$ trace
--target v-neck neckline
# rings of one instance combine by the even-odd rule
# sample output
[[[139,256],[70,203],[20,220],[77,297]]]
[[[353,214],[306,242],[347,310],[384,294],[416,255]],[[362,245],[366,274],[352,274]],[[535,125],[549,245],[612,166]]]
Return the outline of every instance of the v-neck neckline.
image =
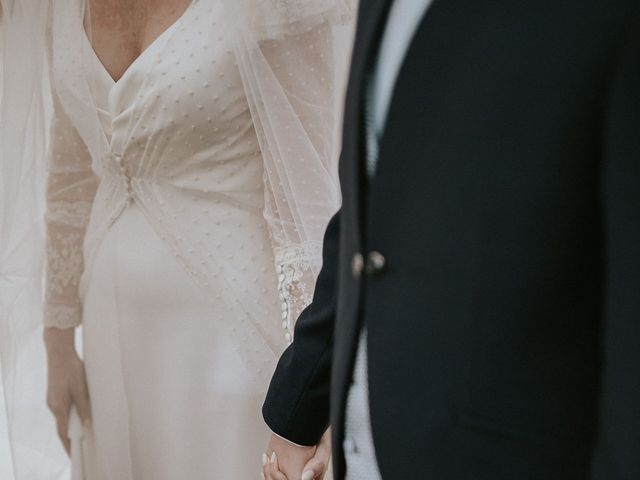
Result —
[[[85,19],[87,3],[90,0],[85,0],[83,3],[82,15],[81,16],[83,36],[88,43],[93,56],[98,66],[109,80],[113,87],[120,84],[134,68],[139,63],[149,54],[164,37],[177,28],[182,21],[187,15],[197,1],[198,0],[192,0],[182,14],[170,25],[164,30],[140,52],[124,71],[118,79],[115,79],[106,67],[94,48],[90,38],[84,26],[84,19]]]

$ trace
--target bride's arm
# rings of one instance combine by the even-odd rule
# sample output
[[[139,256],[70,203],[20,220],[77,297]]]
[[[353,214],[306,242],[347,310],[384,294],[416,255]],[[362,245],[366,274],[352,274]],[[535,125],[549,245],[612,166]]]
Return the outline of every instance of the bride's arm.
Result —
[[[50,145],[48,158],[47,199],[46,223],[47,227],[47,263],[45,315],[44,322],[46,326],[64,329],[78,326],[81,322],[81,307],[78,291],[79,282],[84,268],[83,253],[84,236],[97,186],[97,179],[91,168],[91,161],[87,148],[54,94],[54,110],[50,135]]]
[[[335,266],[337,262],[338,216],[330,223],[325,240],[323,265],[323,239],[327,225],[339,207],[340,197],[337,173],[338,153],[335,103],[338,97],[333,50],[333,31],[329,22],[316,17],[302,19],[289,29],[271,30],[272,38],[259,42],[259,48],[240,60],[264,161],[265,203],[264,211],[272,241],[282,303],[282,321],[286,340],[293,343],[284,353],[272,382],[263,412],[265,420],[275,433],[268,448],[279,457],[279,466],[288,478],[301,478],[303,469],[314,468],[314,478],[328,468],[330,449],[326,444],[315,447],[328,425],[329,381],[335,302]],[[264,473],[267,478],[272,478],[273,472],[267,463]],[[288,444],[288,440],[307,447]]]
[[[78,289],[84,266],[83,257],[83,240],[98,182],[91,168],[91,160],[87,148],[60,103],[55,90],[52,94],[53,111],[47,160],[48,171],[46,195],[47,208],[46,213],[47,238],[46,251],[47,262],[45,291],[44,338],[47,353],[48,375],[47,403],[56,419],[58,434],[66,450],[70,452],[70,441],[68,437],[68,424],[71,406],[75,405],[82,420],[88,424],[90,417],[90,408],[83,364],[76,351],[74,344],[75,327],[81,323],[81,305]]]
[[[258,122],[265,167],[265,214],[271,234],[281,295],[286,340],[291,341],[295,321],[312,300],[316,278],[322,265],[322,239],[328,222],[339,206],[340,199],[337,175],[336,88],[331,27],[326,22],[302,32],[263,42],[259,46],[269,69],[259,73],[262,96],[259,100],[264,105]]]

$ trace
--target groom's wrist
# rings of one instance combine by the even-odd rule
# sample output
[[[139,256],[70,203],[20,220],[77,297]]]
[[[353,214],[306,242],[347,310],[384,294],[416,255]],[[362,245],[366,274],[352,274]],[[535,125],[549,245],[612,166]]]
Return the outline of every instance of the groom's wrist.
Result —
[[[312,447],[316,446],[329,425],[324,425],[318,426],[317,422],[305,421],[311,419],[299,418],[295,422],[291,416],[281,415],[284,411],[281,409],[270,410],[266,404],[263,408],[263,418],[267,426],[273,435],[293,445],[300,447]]]

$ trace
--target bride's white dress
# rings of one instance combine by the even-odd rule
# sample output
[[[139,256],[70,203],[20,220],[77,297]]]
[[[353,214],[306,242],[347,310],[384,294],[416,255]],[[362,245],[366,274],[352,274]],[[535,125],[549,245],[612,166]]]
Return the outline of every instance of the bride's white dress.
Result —
[[[285,109],[264,108],[276,91],[247,92],[263,84],[251,81],[251,49],[238,49],[238,31],[223,0],[195,0],[175,23],[157,38],[115,82],[97,57],[82,27],[83,4],[53,13],[50,57],[54,107],[48,190],[48,268],[46,324],[62,327],[83,326],[83,347],[93,420],[88,428],[72,423],[74,480],[250,479],[259,477],[261,455],[269,434],[261,418],[260,405],[275,363],[291,336],[291,320],[308,301],[319,262],[321,230],[338,203],[334,176],[330,174],[332,153],[331,82],[325,77],[331,75],[325,11],[286,39],[275,35],[260,59],[291,98]],[[286,151],[302,157],[313,151],[315,159],[304,165],[296,180],[311,196],[307,202],[286,183],[292,169],[275,172],[287,160]],[[272,122],[256,120],[275,111]],[[291,219],[302,213],[312,221]],[[270,132],[276,126],[288,135]]]
[[[98,252],[88,283],[84,304],[84,330],[85,362],[93,412],[93,426],[85,431],[73,460],[79,473],[76,478],[87,480],[120,479],[258,479],[261,454],[269,437],[260,416],[262,389],[253,379],[226,333],[220,330],[212,319],[221,315],[233,322],[233,313],[220,304],[212,307],[159,238],[140,208],[133,204],[125,210],[107,234]],[[278,306],[273,301],[265,303],[265,314],[278,318]],[[262,275],[265,285],[275,291],[274,282]]]

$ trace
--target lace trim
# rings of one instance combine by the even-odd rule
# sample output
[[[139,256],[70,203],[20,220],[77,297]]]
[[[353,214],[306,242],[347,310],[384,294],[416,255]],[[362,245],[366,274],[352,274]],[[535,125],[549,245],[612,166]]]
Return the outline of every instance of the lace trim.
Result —
[[[73,233],[64,235],[60,233],[55,233],[49,237],[47,248],[47,292],[50,294],[64,294],[69,291],[69,287],[76,287],[83,272],[83,254],[82,243],[83,237],[78,233]]]
[[[322,243],[309,243],[307,244],[289,246],[275,249],[275,262],[278,275],[278,288],[281,302],[282,320],[282,327],[285,333],[285,337],[289,345],[293,340],[293,327],[294,321],[311,303],[313,299],[313,289],[315,282],[313,270],[319,266],[322,260]]]
[[[47,305],[45,309],[44,325],[48,327],[54,327],[62,329],[74,328],[81,324],[81,316],[82,308],[80,304],[71,306],[61,305]]]
[[[322,256],[323,246],[321,242],[309,242],[302,244],[290,245],[283,247],[279,247],[275,248],[275,257],[276,265],[281,264],[293,264],[297,262],[308,262],[321,260]]]
[[[56,201],[58,202],[50,202],[48,208],[45,218],[48,223],[57,223],[80,228],[85,227],[89,220],[92,207],[92,202],[84,202],[80,201],[72,202]]]

